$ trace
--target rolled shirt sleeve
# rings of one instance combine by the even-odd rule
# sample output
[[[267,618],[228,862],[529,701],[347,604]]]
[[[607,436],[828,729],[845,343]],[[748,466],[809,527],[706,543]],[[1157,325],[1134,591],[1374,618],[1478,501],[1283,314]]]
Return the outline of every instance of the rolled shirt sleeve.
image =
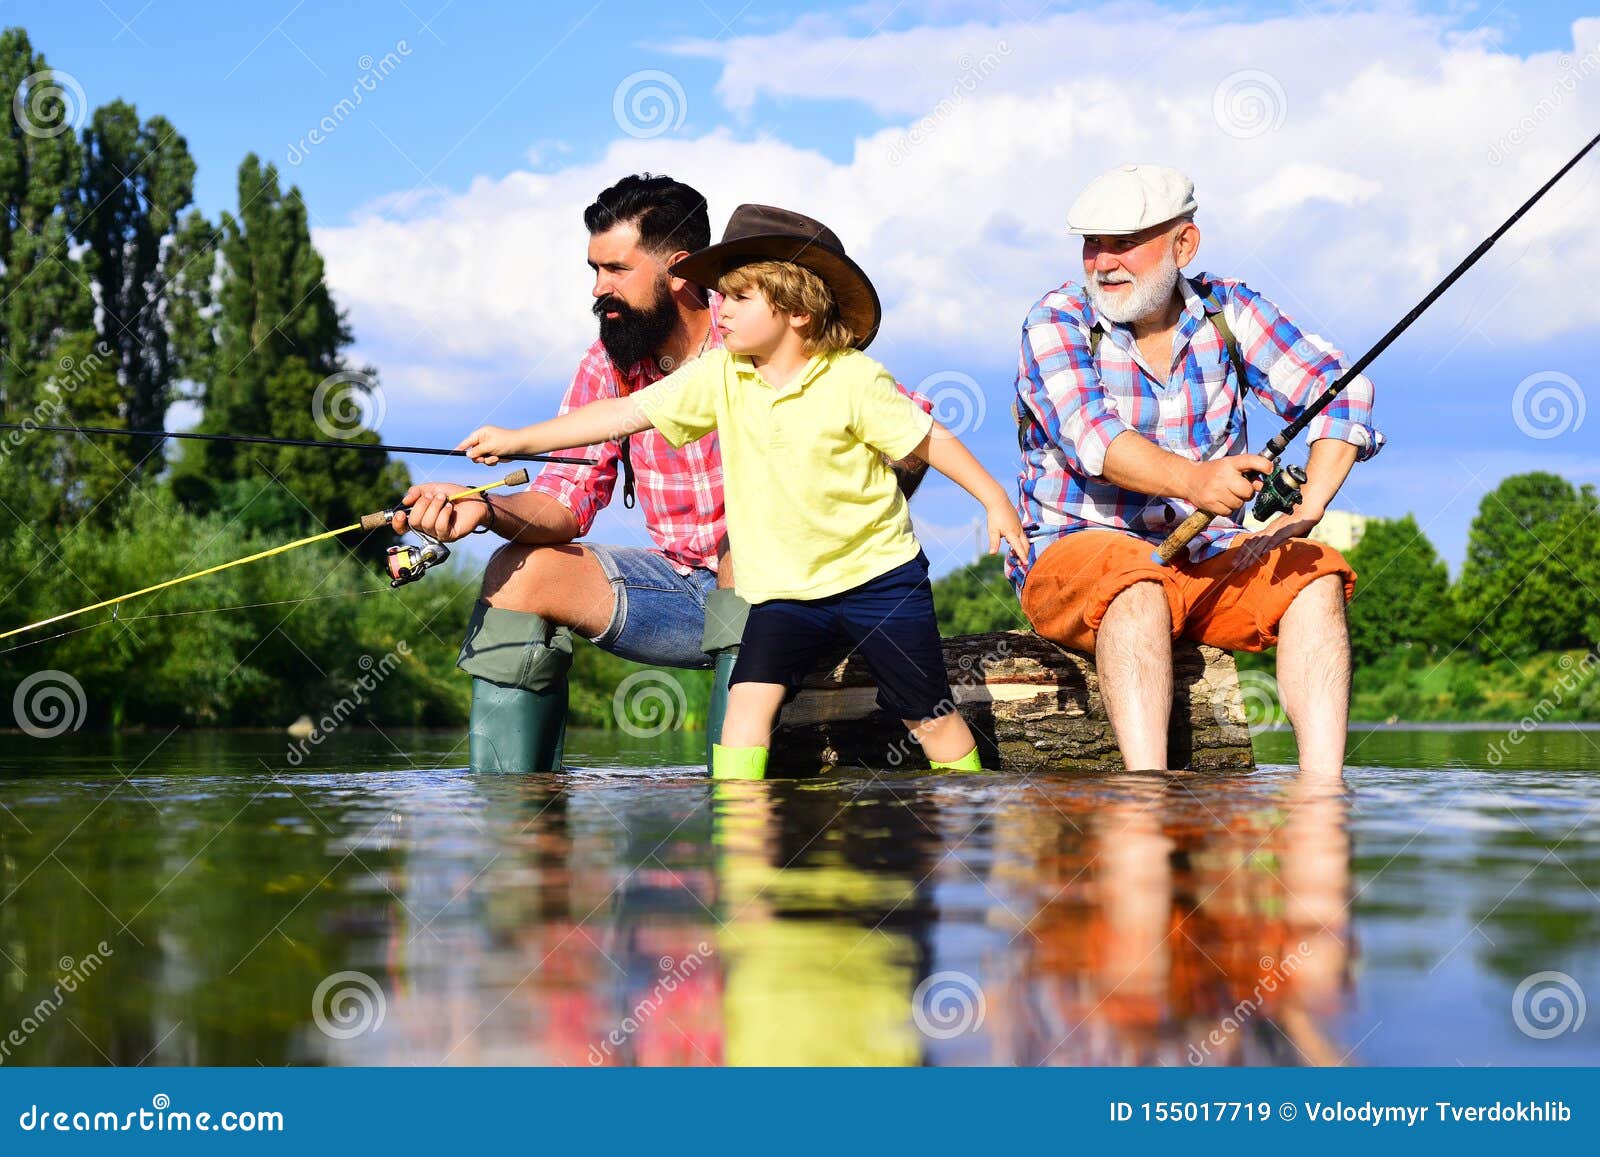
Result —
[[[1077,320],[1049,306],[1039,305],[1030,315],[1024,327],[1020,360],[1019,398],[1057,445],[1071,449],[1087,477],[1102,477],[1107,450],[1114,439],[1132,428],[1122,420],[1100,382],[1087,336]]]

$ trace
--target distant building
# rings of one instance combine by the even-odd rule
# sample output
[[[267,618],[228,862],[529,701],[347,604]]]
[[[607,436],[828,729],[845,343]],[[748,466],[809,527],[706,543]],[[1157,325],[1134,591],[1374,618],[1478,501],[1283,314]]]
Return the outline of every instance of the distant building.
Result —
[[[1327,511],[1322,519],[1309,535],[1310,539],[1326,544],[1343,553],[1348,553],[1360,542],[1371,519],[1367,516],[1344,510],[1335,509]],[[1244,525],[1251,530],[1259,530],[1265,525],[1247,514]]]

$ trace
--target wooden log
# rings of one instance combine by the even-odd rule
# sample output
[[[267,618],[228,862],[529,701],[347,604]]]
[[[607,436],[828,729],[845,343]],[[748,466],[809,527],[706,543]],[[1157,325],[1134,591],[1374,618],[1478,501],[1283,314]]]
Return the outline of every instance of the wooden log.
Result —
[[[977,736],[985,769],[1020,772],[1114,771],[1124,767],[1100,698],[1092,659],[1059,647],[1026,630],[949,638],[943,642],[946,664],[957,707]],[[919,769],[927,765],[900,721],[877,707],[875,685],[859,656],[853,656],[809,678],[796,698],[783,709],[773,746],[772,768],[796,773],[830,763],[884,769]],[[1181,643],[1174,645],[1174,704],[1169,735],[1169,766],[1200,771],[1254,769],[1255,765],[1233,654],[1210,647]]]

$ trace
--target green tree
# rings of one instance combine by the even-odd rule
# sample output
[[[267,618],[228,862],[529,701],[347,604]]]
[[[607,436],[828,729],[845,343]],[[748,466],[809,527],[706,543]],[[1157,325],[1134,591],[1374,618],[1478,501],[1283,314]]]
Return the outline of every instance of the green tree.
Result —
[[[134,106],[119,100],[97,109],[83,134],[83,176],[75,234],[88,245],[87,263],[98,291],[100,341],[115,354],[126,423],[132,429],[160,428],[173,395],[174,355],[168,329],[168,290],[177,271],[171,260],[190,257],[172,244],[182,210],[192,201],[195,166],[185,141],[165,118],[157,116],[142,124]],[[136,473],[158,474],[163,458],[160,439],[130,443]]]
[[[1509,477],[1485,497],[1471,526],[1466,560],[1456,590],[1456,602],[1468,630],[1474,631],[1477,651],[1521,657],[1542,650],[1556,650],[1583,645],[1585,623],[1600,612],[1595,595],[1573,576],[1572,563],[1583,543],[1584,512],[1594,506],[1592,491],[1580,492],[1564,479],[1551,473],[1536,472]]]
[[[1358,667],[1372,664],[1406,645],[1452,645],[1453,612],[1447,568],[1411,515],[1401,519],[1370,522],[1360,542],[1347,557],[1358,576],[1356,594],[1347,609],[1353,658]]]
[[[94,304],[87,271],[75,248],[70,226],[77,206],[82,154],[72,124],[71,85],[56,76],[19,28],[0,33],[0,101],[4,102],[8,130],[0,144],[0,420],[43,424],[69,422],[118,423],[114,370],[94,354]],[[31,535],[49,534],[48,528],[101,507],[129,464],[128,447],[90,448],[43,435],[7,438],[0,478],[0,501]],[[94,466],[88,474],[74,470],[74,465],[93,456]]]
[[[951,636],[1028,628],[1028,624],[1014,590],[1005,576],[1003,563],[999,555],[988,555],[977,562],[943,577],[932,584],[938,624],[942,635]]]
[[[373,371],[350,368],[342,356],[352,337],[326,285],[322,260],[311,241],[307,210],[297,189],[281,190],[276,169],[251,154],[239,168],[239,215],[222,215],[219,278],[214,320],[215,353],[208,358],[212,371],[201,392],[204,432],[266,435],[327,440],[332,436],[355,446],[378,442],[354,411],[362,396],[378,390]],[[380,508],[394,501],[408,486],[406,470],[382,453],[354,449],[337,451],[209,443],[185,450],[175,487],[190,507],[237,513],[248,507],[277,512],[275,530],[285,533],[351,521],[351,515]],[[263,488],[276,492],[263,505]],[[184,320],[191,324],[200,313],[191,311]]]

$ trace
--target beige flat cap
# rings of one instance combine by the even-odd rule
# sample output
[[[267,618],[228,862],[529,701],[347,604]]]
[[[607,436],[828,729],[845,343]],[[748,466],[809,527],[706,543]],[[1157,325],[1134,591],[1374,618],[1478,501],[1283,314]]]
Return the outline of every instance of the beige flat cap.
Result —
[[[1193,182],[1181,172],[1166,166],[1130,163],[1118,166],[1093,180],[1074,202],[1068,212],[1069,231],[1076,234],[1127,235],[1196,211]]]

